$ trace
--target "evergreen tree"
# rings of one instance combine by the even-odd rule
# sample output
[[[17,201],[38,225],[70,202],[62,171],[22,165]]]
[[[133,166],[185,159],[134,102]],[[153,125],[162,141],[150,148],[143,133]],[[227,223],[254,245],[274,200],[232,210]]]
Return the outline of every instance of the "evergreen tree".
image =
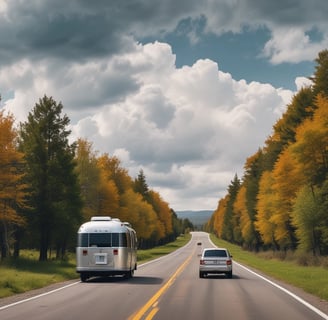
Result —
[[[234,178],[234,179],[231,183],[228,188],[228,199],[226,209],[224,214],[222,230],[222,238],[228,241],[233,242],[235,241],[233,232],[234,228],[233,221],[234,203],[236,199],[238,192],[240,188],[240,181],[236,174]]]
[[[315,60],[317,63],[317,67],[316,65],[315,70],[314,77],[309,78],[313,81],[314,84],[313,87],[313,91],[315,96],[320,93],[326,96],[327,98],[328,94],[328,51],[327,49],[320,52]]]
[[[20,137],[20,146],[25,155],[27,178],[32,190],[30,198],[33,227],[38,229],[39,243],[39,261],[47,260],[47,253],[51,245],[60,240],[60,245],[63,252],[70,235],[80,222],[81,218],[81,204],[77,177],[74,171],[75,167],[74,158],[75,145],[69,145],[68,138],[70,131],[66,129],[69,124],[69,118],[65,115],[61,115],[63,107],[61,103],[57,104],[51,97],[44,96],[35,106],[28,116],[28,120],[21,124]]]
[[[302,88],[293,98],[291,104],[289,104],[287,110],[274,126],[274,136],[276,141],[278,140],[281,142],[282,146],[281,150],[287,146],[291,143],[295,142],[295,133],[298,126],[307,118],[311,117],[315,108],[312,107],[314,99],[314,95],[312,89],[309,87],[306,88]]]
[[[253,156],[248,158],[245,165],[245,174],[243,180],[246,190],[245,194],[247,218],[246,220],[248,221],[247,236],[248,237],[244,236],[248,248],[252,248],[257,250],[260,244],[260,235],[256,230],[254,225],[256,218],[257,210],[256,210],[258,191],[259,193],[259,182],[262,175],[265,167],[264,162],[265,157],[263,154],[262,150],[258,150],[258,152]]]
[[[138,176],[134,181],[134,191],[141,194],[146,201],[150,200],[149,199],[149,189],[148,185],[146,181],[146,178],[142,169],[140,169]]]

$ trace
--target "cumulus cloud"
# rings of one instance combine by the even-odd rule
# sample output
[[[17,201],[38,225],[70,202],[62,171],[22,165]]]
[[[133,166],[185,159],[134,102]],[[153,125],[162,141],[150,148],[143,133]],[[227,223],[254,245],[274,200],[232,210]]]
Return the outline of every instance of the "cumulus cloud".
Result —
[[[40,1],[0,0],[0,82],[3,108],[13,113],[18,121],[25,121],[28,113],[39,99],[45,94],[64,104],[64,112],[71,118],[72,140],[82,137],[90,140],[96,150],[118,156],[133,177],[143,168],[149,185],[160,192],[173,209],[214,209],[235,174],[241,176],[245,159],[256,151],[271,133],[272,126],[281,115],[293,96],[293,92],[267,84],[234,79],[232,75],[221,70],[218,63],[208,59],[199,59],[189,66],[176,67],[176,57],[168,43],[146,41],[147,37],[154,36],[160,39],[175,31],[183,32],[196,42],[204,34],[244,33],[246,29],[267,28],[271,37],[263,46],[262,56],[275,64],[313,60],[318,51],[327,44],[326,0],[286,2],[253,0],[239,1],[222,0],[186,1],[139,0],[90,2],[82,0],[66,1]],[[297,89],[309,83],[300,76],[296,81]],[[312,37],[312,28],[316,28],[317,38]]]
[[[298,91],[303,88],[305,87],[309,87],[313,84],[311,80],[309,78],[301,77],[297,77],[295,80],[296,88],[297,86],[297,91]]]
[[[71,118],[72,140],[82,137],[91,140],[96,150],[118,156],[134,177],[142,167],[150,185],[169,197],[170,204],[178,209],[193,207],[199,209],[211,203],[210,207],[214,208],[222,186],[227,185],[235,173],[241,174],[243,161],[263,143],[264,137],[270,134],[270,129],[292,95],[285,95],[270,85],[254,82],[236,81],[230,75],[219,70],[218,64],[208,59],[197,61],[193,66],[178,68],[174,67],[174,55],[167,44],[156,42],[151,44],[135,46],[135,51],[102,59],[93,60],[92,64],[76,63],[67,64],[61,68],[57,64],[56,76],[51,77],[52,64],[41,64],[36,68],[32,63],[23,62],[20,67],[3,69],[0,77],[6,80],[8,89],[25,76],[28,80],[22,88],[15,91],[15,97],[5,102],[6,108],[16,114],[26,114],[35,103],[35,97],[41,97],[45,93],[51,93],[55,99],[60,98],[64,106],[64,111]],[[124,75],[119,93],[106,96],[102,93],[117,73],[117,65]]]
[[[159,43],[147,44],[147,50],[138,50],[136,54],[143,67],[134,68],[131,77],[139,79],[140,89],[135,92],[131,91],[126,97],[124,101],[108,104],[91,117],[82,119],[73,126],[73,132],[78,135],[88,136],[89,121],[95,147],[101,151],[108,151],[112,154],[123,154],[124,162],[135,176],[141,167],[148,178],[150,184],[168,196],[175,206],[184,193],[193,195],[184,206],[189,207],[194,206],[200,208],[209,201],[209,189],[213,208],[221,186],[229,183],[235,173],[241,174],[243,161],[262,144],[265,137],[269,135],[272,124],[276,121],[291,98],[292,92],[278,90],[270,85],[253,82],[249,83],[232,79],[230,75],[219,70],[217,63],[210,60],[200,60],[191,67],[173,68],[170,59],[166,59],[167,65],[161,64],[162,73],[154,72],[156,61],[161,55],[159,51],[163,49],[163,57],[167,56],[167,47]],[[149,55],[150,50],[157,51],[156,55]],[[124,61],[128,58],[121,54],[120,58]],[[142,53],[147,57],[147,61],[141,57]]]
[[[276,28],[272,33],[272,37],[265,45],[263,51],[263,55],[270,58],[270,61],[274,64],[279,64],[284,62],[288,62],[297,63],[306,60],[312,60],[316,57],[317,53],[324,49],[328,46],[328,33],[322,41],[318,42],[311,42],[310,37],[306,32],[307,31],[300,28]]]

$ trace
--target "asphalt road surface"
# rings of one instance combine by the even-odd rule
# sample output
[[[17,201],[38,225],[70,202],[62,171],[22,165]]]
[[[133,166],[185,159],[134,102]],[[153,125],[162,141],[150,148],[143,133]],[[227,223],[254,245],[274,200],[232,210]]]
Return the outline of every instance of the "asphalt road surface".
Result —
[[[221,275],[199,279],[199,255],[202,248],[213,246],[205,232],[194,232],[192,239],[186,246],[167,256],[139,266],[132,279],[125,279],[121,277],[93,278],[84,283],[78,281],[69,283],[52,291],[46,291],[40,294],[6,304],[0,302],[0,320],[55,320],[83,319],[93,320],[102,319],[125,320],[150,319],[159,320],[192,319],[199,320],[223,319],[254,320],[266,320],[275,319],[301,320],[328,319],[328,315],[284,288],[259,275],[235,262],[233,264],[233,278],[229,279]],[[202,245],[196,245],[200,241]]]

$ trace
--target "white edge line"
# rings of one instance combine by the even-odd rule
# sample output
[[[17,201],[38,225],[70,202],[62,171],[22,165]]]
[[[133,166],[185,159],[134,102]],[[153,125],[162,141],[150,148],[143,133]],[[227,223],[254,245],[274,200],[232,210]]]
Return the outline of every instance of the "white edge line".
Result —
[[[18,301],[14,303],[10,304],[0,307],[0,311],[6,309],[20,304],[26,302],[48,295],[53,293],[67,288],[77,284],[81,282],[79,281],[68,285],[66,285],[62,287],[46,292],[42,294],[37,295],[29,298]]]
[[[179,254],[180,250],[181,250],[186,247],[191,245],[192,243],[191,239],[189,242],[182,247],[176,250],[171,252],[171,253],[163,255],[163,256],[157,258],[146,262],[139,265],[138,264],[138,268],[143,267],[149,264],[156,262],[160,260],[165,259],[169,256],[175,255]]]
[[[328,320],[328,315],[324,313],[323,312],[304,300],[295,294],[291,292],[283,287],[268,279],[260,275],[244,266],[234,261],[234,263],[243,268],[249,272],[257,276],[262,279],[281,290],[289,295],[299,302],[306,306],[306,307],[310,309],[319,315],[324,319]]]
[[[235,261],[232,262],[243,268],[249,272],[274,286],[292,297],[299,302],[311,310],[316,313],[323,318],[323,319],[328,320],[328,315],[323,312],[309,303],[304,300],[300,297],[288,290],[272,281],[266,278]],[[215,247],[215,244],[209,239],[209,240]]]
[[[0,311],[6,309],[20,304],[26,302],[37,299],[44,296],[48,295],[67,288],[77,284],[82,282],[80,281],[78,281],[71,284],[52,290],[39,295],[34,296],[29,298],[18,301],[14,303],[10,304],[0,307]],[[139,266],[137,267],[142,267],[146,265],[164,258],[170,255],[175,254],[182,248],[180,248],[166,255],[150,261],[142,264]],[[189,241],[185,246],[190,245],[191,241]]]

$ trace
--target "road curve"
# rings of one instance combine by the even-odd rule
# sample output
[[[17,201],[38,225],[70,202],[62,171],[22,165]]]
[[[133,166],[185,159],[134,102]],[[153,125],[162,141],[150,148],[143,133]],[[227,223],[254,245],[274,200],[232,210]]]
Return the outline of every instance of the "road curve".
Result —
[[[258,319],[262,320],[271,319],[308,320],[323,319],[328,320],[328,315],[299,298],[283,288],[259,276],[252,271],[236,263],[233,264],[233,278],[229,279],[222,275],[208,278],[200,279],[198,273],[199,254],[202,247],[212,246],[207,234],[203,232],[194,232],[192,239],[186,246],[167,256],[139,266],[134,278],[126,280],[120,277],[104,278],[94,278],[85,283],[77,282],[70,282],[67,286],[48,292],[9,304],[4,304],[5,299],[0,299],[0,320],[21,320],[31,319],[36,320],[81,319],[108,319],[123,320],[154,319],[158,320],[191,319]],[[196,242],[201,242],[203,246],[198,246]]]

